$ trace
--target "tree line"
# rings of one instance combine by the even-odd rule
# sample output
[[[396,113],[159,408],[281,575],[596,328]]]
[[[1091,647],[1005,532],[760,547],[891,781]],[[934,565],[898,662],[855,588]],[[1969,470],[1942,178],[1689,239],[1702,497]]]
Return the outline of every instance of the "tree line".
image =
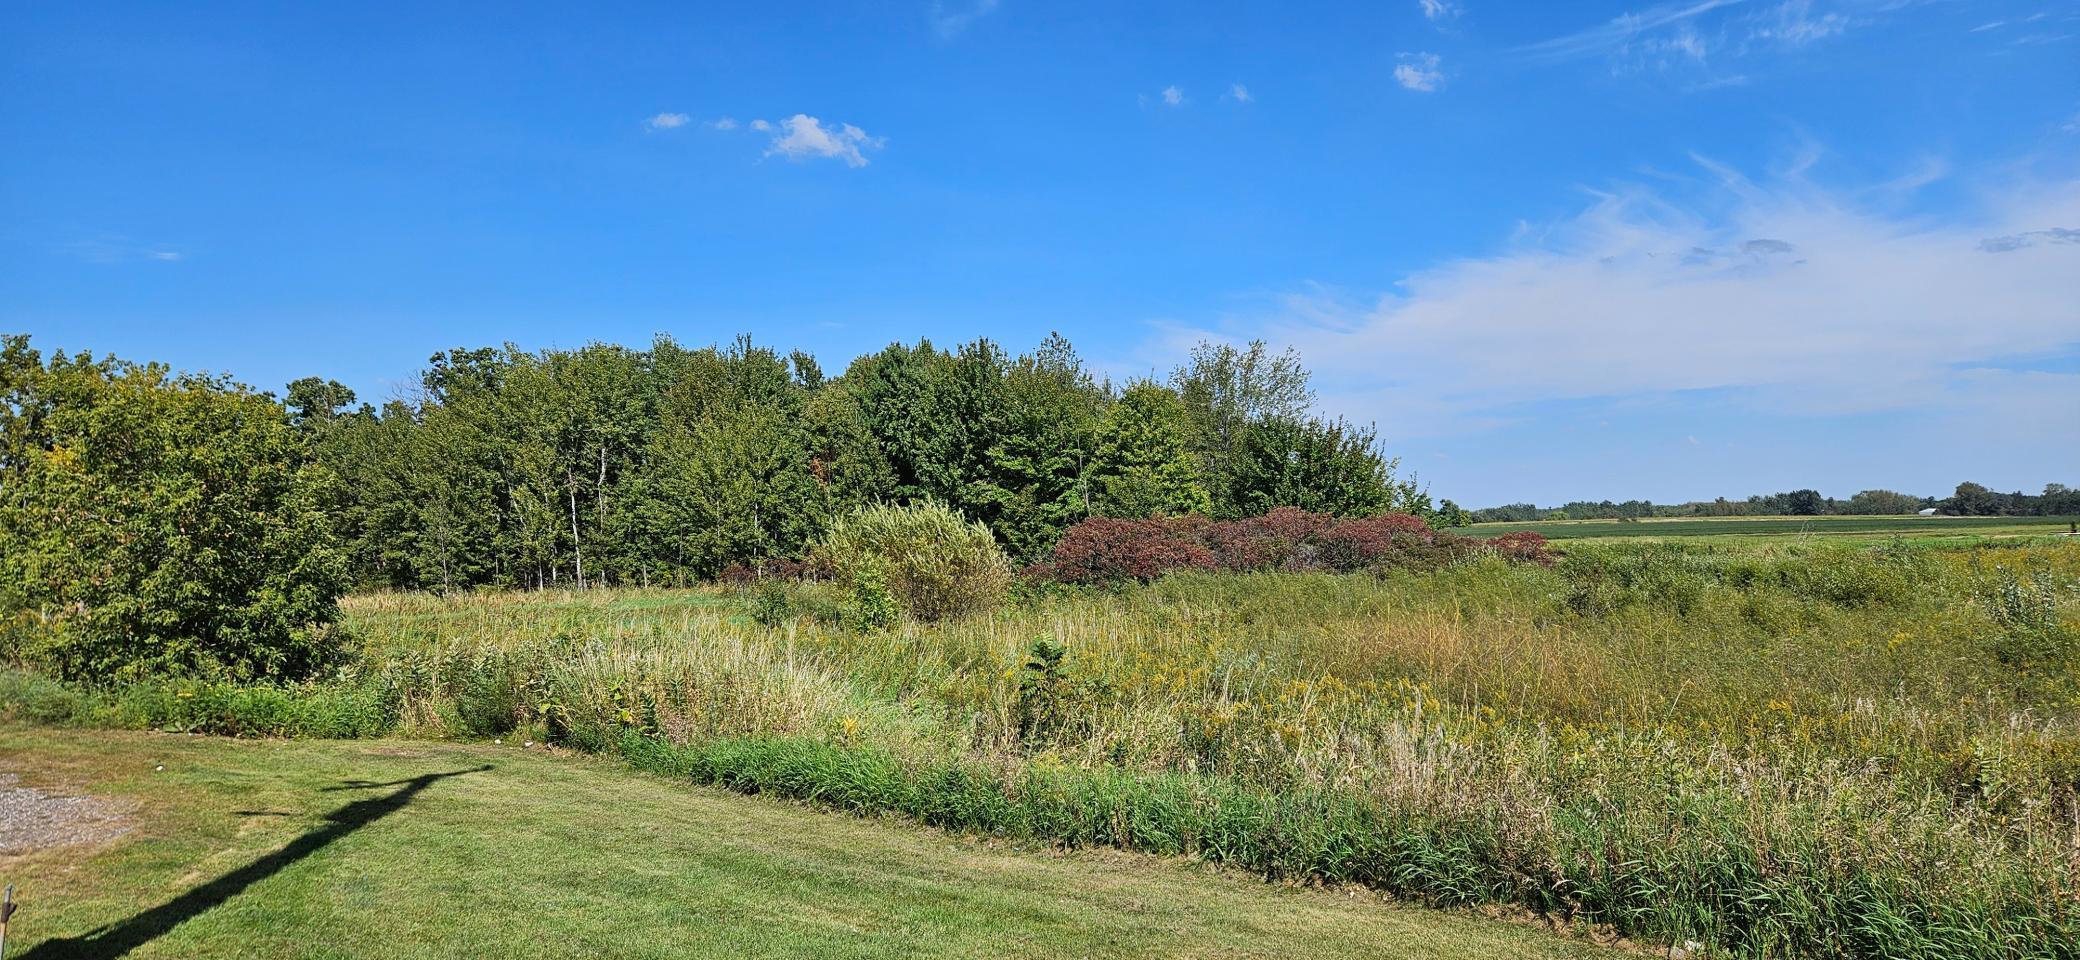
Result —
[[[1294,353],[1203,342],[1171,374],[1115,384],[1092,373],[1068,341],[1057,335],[1016,356],[984,338],[947,350],[926,341],[893,344],[829,376],[809,353],[783,353],[742,336],[730,344],[694,348],[660,336],[646,350],[598,343],[574,350],[454,349],[437,354],[402,396],[374,406],[335,380],[307,376],[276,397],[229,381],[86,354],[41,359],[25,337],[7,337],[0,482],[23,529],[36,526],[55,456],[123,439],[78,429],[117,384],[136,396],[133,427],[175,411],[177,397],[204,396],[237,412],[218,432],[158,431],[170,444],[152,453],[159,469],[202,458],[279,463],[314,511],[310,550],[332,555],[350,585],[407,589],[672,584],[712,578],[730,568],[797,561],[833,520],[867,504],[941,503],[986,526],[1017,562],[1042,560],[1064,528],[1086,517],[1253,516],[1282,505],[1342,516],[1437,512],[1416,482],[1399,477],[1371,428],[1313,414],[1309,375]]]
[[[1527,522],[1545,520],[1633,519],[1657,517],[1869,515],[1901,515],[1931,509],[1952,516],[2067,516],[2080,514],[2080,489],[2057,483],[2047,484],[2040,494],[2000,493],[1977,483],[1963,482],[1947,497],[1926,497],[1882,489],[1865,490],[1845,499],[1830,498],[1811,488],[1750,497],[1743,500],[1718,499],[1659,505],[1647,500],[1609,501],[1575,501],[1547,509],[1528,503],[1519,503],[1471,511],[1473,521]]]

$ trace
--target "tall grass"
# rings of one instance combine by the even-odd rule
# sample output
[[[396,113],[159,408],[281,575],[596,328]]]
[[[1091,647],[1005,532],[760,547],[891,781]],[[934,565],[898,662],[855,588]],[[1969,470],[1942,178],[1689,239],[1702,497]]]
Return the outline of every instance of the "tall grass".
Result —
[[[470,737],[520,731],[706,782],[1021,839],[1191,855],[1289,878],[1360,883],[1438,904],[1507,903],[1665,943],[1697,940],[1737,956],[2051,957],[2080,955],[2080,668],[2075,651],[2080,544],[1940,551],[1907,546],[1687,547],[1579,545],[1554,569],[1478,558],[1440,570],[1369,575],[1175,575],[1143,587],[1042,592],[979,616],[872,631],[850,626],[832,586],[445,597],[388,594],[349,601],[349,627],[366,647],[358,672],[330,685],[266,696],[364,701],[395,730]],[[28,714],[118,716],[105,708],[25,707],[62,696],[151,698],[157,694],[55,692],[0,675],[0,701]]]

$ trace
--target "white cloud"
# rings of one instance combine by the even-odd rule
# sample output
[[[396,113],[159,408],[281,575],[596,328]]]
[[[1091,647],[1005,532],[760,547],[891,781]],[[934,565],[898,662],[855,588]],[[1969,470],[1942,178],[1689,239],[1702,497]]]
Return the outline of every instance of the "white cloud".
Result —
[[[766,154],[784,156],[793,161],[817,157],[838,159],[852,167],[863,167],[869,163],[862,151],[878,149],[884,145],[885,138],[871,136],[850,123],[825,126],[818,118],[797,114],[780,123]],[[765,121],[754,121],[753,129],[771,129],[759,126]]]
[[[1847,28],[1849,20],[1846,15],[1830,11],[1816,16],[1812,13],[1810,0],[1786,0],[1763,15],[1753,32],[1754,39],[1776,42],[1792,46],[1798,46],[1841,33]]]
[[[690,122],[692,118],[688,115],[683,113],[661,112],[645,120],[644,124],[650,130],[673,129],[683,126]]]
[[[1239,103],[1253,103],[1253,98],[1246,85],[1236,83],[1232,84],[1227,98]]]
[[[1165,88],[1160,95],[1162,100],[1166,105],[1174,107],[1182,105],[1186,100],[1181,89],[1174,84]]]
[[[754,131],[761,132],[769,132],[774,129],[773,125],[762,119],[754,119],[749,124],[749,128]]]
[[[708,126],[713,130],[726,132],[738,129],[739,123],[734,118],[728,117],[723,117],[709,123]]]
[[[1461,11],[1457,5],[1449,0],[1419,0],[1422,11],[1425,17],[1433,22],[1457,17]]]
[[[1638,39],[1660,29],[1681,24],[1713,10],[1739,3],[1744,0],[1694,0],[1690,2],[1666,4],[1638,12],[1623,14],[1601,25],[1526,46],[1520,50],[1535,59],[1555,61],[1618,53]]]
[[[1725,391],[1757,410],[1804,415],[1914,410],[1943,418],[1980,403],[2011,409],[2031,401],[2067,411],[2080,407],[2080,376],[2027,370],[2029,358],[2057,356],[2080,343],[2073,306],[2080,292],[2080,180],[1996,188],[1975,214],[1941,223],[1897,213],[1897,202],[1863,207],[1868,191],[1829,190],[1798,179],[1760,183],[1714,171],[1720,178],[1700,195],[1677,199],[1632,185],[1601,194],[1589,208],[1494,255],[1447,262],[1407,276],[1389,293],[1365,299],[1312,288],[1279,299],[1268,315],[1228,319],[1222,330],[1294,344],[1319,375],[1325,407],[1379,422],[1393,436],[1480,428],[1506,421],[1512,406],[1536,401],[1664,397],[1687,391]],[[1194,328],[1173,333],[1184,344],[1208,333]]]
[[[967,29],[973,22],[994,11],[998,6],[999,0],[974,0],[966,5],[956,4],[950,5],[942,0],[934,0],[929,11],[929,19],[935,32],[943,39],[950,39]]]
[[[152,250],[145,254],[146,258],[153,260],[165,262],[176,262],[184,259],[184,255],[178,251],[166,250]]]
[[[1441,61],[1439,55],[1428,53],[1400,54],[1401,61],[1393,71],[1394,78],[1402,87],[1419,92],[1434,92],[1442,84],[1443,76],[1439,68]]]

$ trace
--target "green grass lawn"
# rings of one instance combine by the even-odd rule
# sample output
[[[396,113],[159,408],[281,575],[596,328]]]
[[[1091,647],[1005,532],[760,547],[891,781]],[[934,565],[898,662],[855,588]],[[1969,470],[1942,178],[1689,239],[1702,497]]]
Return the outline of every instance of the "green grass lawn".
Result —
[[[2075,517],[1930,517],[1908,516],[1818,516],[1792,517],[1648,518],[1633,522],[1602,520],[1477,523],[1458,531],[1487,538],[1511,531],[1533,531],[1553,540],[1616,538],[1716,538],[1720,537],[1797,539],[1803,537],[1887,539],[1897,536],[1917,541],[1996,537],[2043,536],[2067,532]]]
[[[1199,866],[1116,853],[1028,851],[892,822],[866,820],[661,780],[602,761],[520,747],[413,742],[264,741],[0,727],[0,769],[43,788],[100,795],[131,805],[128,834],[110,843],[0,858],[0,881],[15,883],[23,906],[12,927],[7,956],[21,960],[133,957],[365,958],[479,957],[1348,956],[1431,958],[1611,956],[1610,952],[1528,926],[1385,903],[1368,894],[1280,887]]]

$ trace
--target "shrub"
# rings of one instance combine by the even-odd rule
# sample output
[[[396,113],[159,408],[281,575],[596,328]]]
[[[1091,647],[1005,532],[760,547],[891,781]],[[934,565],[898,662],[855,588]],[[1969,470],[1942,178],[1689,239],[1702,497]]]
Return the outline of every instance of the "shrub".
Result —
[[[103,681],[163,675],[212,675],[241,680],[305,678],[337,660],[340,644],[331,631],[346,571],[323,505],[336,483],[328,471],[310,464],[306,442],[273,399],[222,379],[171,375],[163,368],[58,356],[45,368],[18,338],[9,338],[0,379],[0,521],[0,641],[12,655],[65,679]]]
[[[1535,563],[1544,566],[1552,566],[1556,561],[1549,548],[1549,541],[1543,535],[1530,531],[1518,531],[1504,534],[1486,541],[1486,545],[1498,555],[1511,561]]]
[[[776,627],[793,619],[794,613],[792,598],[786,587],[777,582],[767,581],[761,583],[753,599],[752,616],[754,621],[769,628]]]
[[[1349,573],[1373,568],[1437,569],[1489,547],[1507,560],[1551,564],[1544,539],[1536,534],[1509,535],[1492,543],[1435,531],[1420,517],[1398,513],[1346,520],[1287,506],[1254,518],[1214,522],[1195,517],[1130,520],[1092,518],[1067,529],[1057,546],[1052,563],[1029,573],[1072,583],[1099,583],[1154,579],[1170,572],[1195,570],[1321,572]]]
[[[1258,517],[1213,523],[1206,530],[1206,540],[1222,570],[1241,571],[1309,568],[1314,560],[1314,543],[1319,536],[1337,522],[1333,517],[1292,507],[1280,507]]]
[[[2071,652],[2080,638],[2061,622],[2058,611],[2061,587],[2046,571],[2037,571],[2026,578],[2005,567],[1999,567],[1993,580],[1984,591],[1981,600],[2001,633],[1995,644],[1995,655],[2004,663],[2015,666],[2030,666],[2061,659]]]
[[[1322,562],[1325,568],[1340,572],[1349,572],[1377,565],[1396,554],[1408,557],[1422,554],[1435,538],[1422,519],[1406,514],[1388,514],[1377,517],[1343,520],[1324,530],[1320,536]],[[1419,564],[1401,563],[1396,566],[1414,566]]]
[[[890,593],[878,568],[869,567],[860,571],[853,579],[850,618],[852,625],[861,630],[882,629],[892,625],[899,619],[900,611],[896,600]]]
[[[878,506],[863,508],[835,523],[823,541],[815,548],[814,555],[857,592],[875,578],[907,615],[922,621],[935,621],[988,608],[1002,601],[1012,576],[1010,562],[985,525],[968,521],[955,511],[936,502],[909,506]]]
[[[1214,570],[1218,565],[1214,552],[1200,541],[1197,532],[1205,521],[1192,518],[1163,518],[1140,520],[1091,518],[1067,529],[1055,549],[1051,572],[1055,578],[1072,583],[1101,583],[1125,580],[1152,580],[1175,570]]]

